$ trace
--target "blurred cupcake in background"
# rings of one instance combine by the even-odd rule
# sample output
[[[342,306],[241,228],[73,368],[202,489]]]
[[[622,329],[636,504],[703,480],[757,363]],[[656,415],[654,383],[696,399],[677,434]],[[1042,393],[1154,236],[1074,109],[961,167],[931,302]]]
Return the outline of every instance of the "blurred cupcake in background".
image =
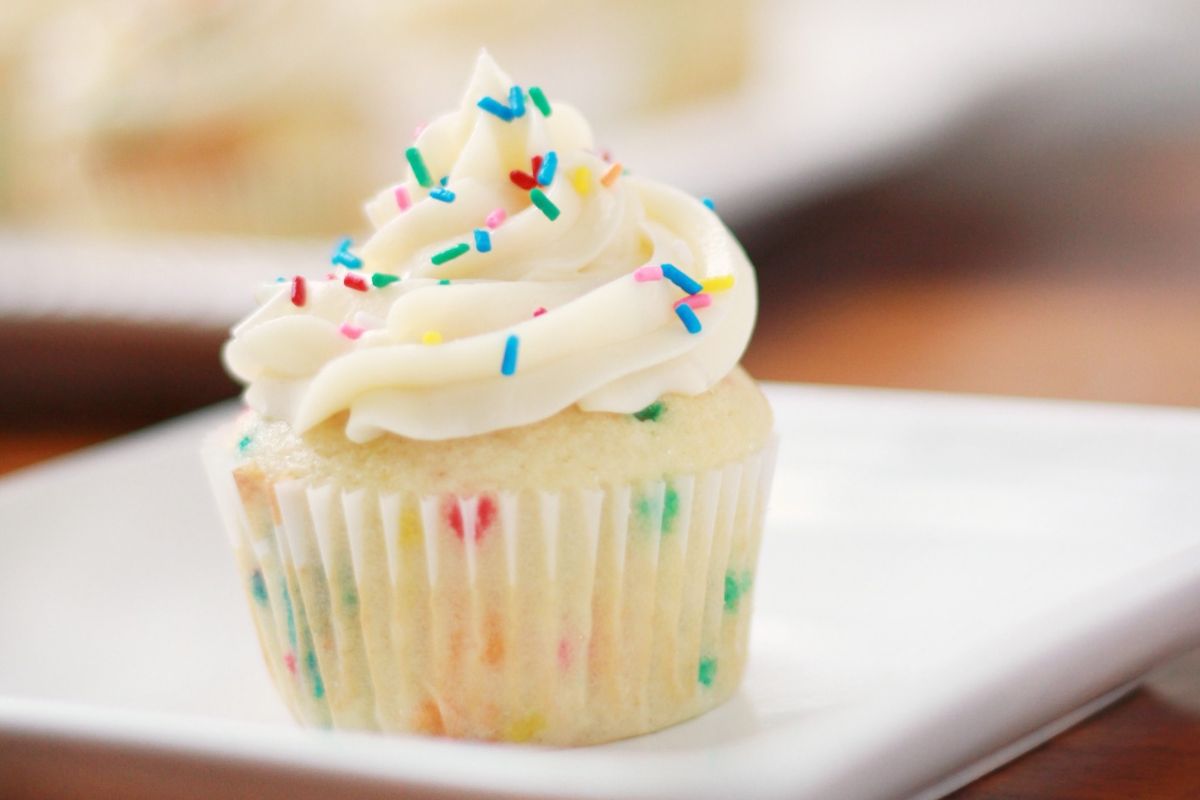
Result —
[[[404,169],[404,149],[425,110],[458,91],[457,68],[485,46],[526,74],[548,74],[605,122],[645,120],[738,88],[749,66],[752,0],[659,0],[655,2],[571,0],[549,5],[522,0],[420,0],[390,4],[356,0],[333,3],[236,3],[229,0],[69,0],[38,18],[6,11],[22,44],[5,119],[13,121],[8,161],[14,181],[11,210],[23,222],[56,227],[322,236],[358,230],[364,224],[358,200],[373,190],[372,177]]]
[[[354,58],[353,21],[327,4],[125,1],[107,1],[71,8],[39,31],[19,101],[21,124],[20,202],[27,214],[50,223],[124,229],[205,230],[269,234],[323,233],[355,223],[355,201],[370,184],[370,160],[361,158],[373,131],[367,111],[342,69]]]

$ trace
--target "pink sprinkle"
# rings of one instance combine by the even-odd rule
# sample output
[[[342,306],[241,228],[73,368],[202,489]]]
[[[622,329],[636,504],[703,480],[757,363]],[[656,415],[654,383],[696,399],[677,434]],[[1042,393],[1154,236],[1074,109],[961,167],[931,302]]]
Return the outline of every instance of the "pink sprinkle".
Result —
[[[419,138],[423,131],[427,128],[428,124],[427,122],[421,122],[415,126],[413,133],[413,139]]]
[[[652,265],[648,265],[639,268],[634,273],[635,280],[641,282],[662,280],[663,275],[661,266]]]
[[[569,669],[572,662],[572,649],[571,644],[565,636],[559,642],[557,653],[559,666],[564,670]]]
[[[537,317],[542,315],[546,313],[548,309],[539,306],[539,307],[535,309],[533,313],[533,317]]]
[[[712,301],[711,295],[704,293],[700,293],[695,295],[686,296],[676,301],[672,306],[677,308],[681,305],[687,305],[693,309],[698,309],[707,307],[711,305]]]
[[[496,208],[485,218],[485,222],[488,228],[494,230],[506,220],[506,211],[502,208]]]
[[[347,323],[343,323],[339,328],[340,333],[350,339],[355,340],[359,338],[365,330],[364,328]]]
[[[406,187],[402,186],[399,186],[395,189],[394,194],[397,205],[402,212],[408,210],[411,205],[411,199]]]
[[[284,656],[284,662],[285,666],[289,672],[294,675],[296,674],[296,661],[294,653],[288,651]]]

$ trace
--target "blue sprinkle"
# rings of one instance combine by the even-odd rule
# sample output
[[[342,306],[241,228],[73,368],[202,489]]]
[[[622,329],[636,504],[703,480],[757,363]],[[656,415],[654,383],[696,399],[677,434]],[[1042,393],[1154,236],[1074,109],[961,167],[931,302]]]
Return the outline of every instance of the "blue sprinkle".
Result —
[[[501,374],[507,376],[513,375],[516,371],[519,345],[519,338],[515,335],[509,335],[505,347],[501,368]]]
[[[514,86],[510,89],[509,96],[509,105],[513,117],[519,118],[525,115],[525,107],[523,91],[519,86]]]
[[[454,201],[456,196],[454,192],[442,187],[430,191],[429,196],[434,199],[446,203],[450,203]]]
[[[552,182],[555,175],[558,159],[555,151],[551,150],[547,152],[537,176],[538,183],[543,186],[547,186]]]
[[[278,276],[275,280],[276,283],[281,283],[286,281],[288,279],[283,276]]]
[[[491,249],[491,245],[490,236],[487,230],[478,228],[474,230],[474,238],[476,250],[481,253],[488,253]]]
[[[448,184],[449,176],[447,175],[445,176],[444,176],[440,179],[439,184],[444,187]]]
[[[688,332],[692,334],[700,333],[702,327],[700,321],[692,308],[685,303],[682,303],[675,307],[675,311],[683,323]]]
[[[362,265],[361,259],[348,251],[352,243],[350,238],[346,237],[339,241],[331,258],[331,263],[344,266],[350,269],[359,269]]]
[[[288,638],[290,644],[294,650],[297,645],[297,632],[294,611],[291,599],[290,593],[287,587],[286,580],[280,580],[281,594],[283,599],[285,610],[285,616]]]
[[[689,294],[694,295],[699,293],[704,289],[699,283],[673,265],[668,263],[661,264],[663,277],[668,279],[678,287]]]
[[[486,96],[478,101],[477,106],[481,109],[507,122],[511,122],[514,116],[513,111],[506,105],[489,96]]]
[[[701,202],[708,208],[715,211],[715,204],[711,197],[702,197]]]

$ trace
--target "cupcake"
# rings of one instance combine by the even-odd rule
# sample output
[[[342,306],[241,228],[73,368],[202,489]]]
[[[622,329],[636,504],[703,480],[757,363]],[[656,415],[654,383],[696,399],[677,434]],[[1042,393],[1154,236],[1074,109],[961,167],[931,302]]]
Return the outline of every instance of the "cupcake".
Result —
[[[755,322],[756,294],[754,270],[720,219],[700,200],[630,172],[596,153],[588,125],[578,112],[537,88],[516,85],[482,54],[460,109],[433,121],[406,152],[409,173],[366,205],[375,232],[358,245],[343,240],[322,278],[295,277],[263,288],[258,310],[235,328],[223,354],[230,372],[246,385],[246,411],[207,440],[205,456],[271,675],[296,718],[308,725],[562,745],[598,743],[657,730],[710,710],[736,691],[745,662],[755,569],[773,463],[772,412],[755,384],[737,365]]]

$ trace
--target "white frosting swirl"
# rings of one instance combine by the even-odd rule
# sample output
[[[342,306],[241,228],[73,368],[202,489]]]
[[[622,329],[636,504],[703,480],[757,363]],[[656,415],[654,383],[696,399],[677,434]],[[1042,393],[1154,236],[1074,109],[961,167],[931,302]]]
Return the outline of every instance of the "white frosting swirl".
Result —
[[[257,311],[235,328],[224,354],[229,371],[247,384],[246,401],[263,415],[285,419],[301,431],[348,410],[347,437],[362,442],[385,432],[423,440],[462,437],[537,422],[575,403],[587,411],[634,413],[666,393],[699,394],[711,388],[735,367],[752,332],[757,304],[754,272],[739,245],[713,212],[688,194],[628,173],[604,185],[599,180],[610,166],[594,151],[590,130],[579,112],[557,101],[546,117],[527,99],[525,114],[507,122],[475,105],[485,95],[507,104],[511,83],[486,54],[482,54],[460,109],[431,123],[415,142],[435,181],[444,175],[455,198],[449,203],[430,197],[412,176],[382,192],[366,206],[376,232],[358,249],[361,269],[340,269],[328,280],[307,282],[305,304],[293,304],[290,283],[270,284]],[[673,307],[686,294],[668,280],[637,281],[633,273],[641,266],[670,263],[697,280],[716,279],[732,287],[707,293],[712,303],[695,311],[703,329],[689,334]],[[509,177],[511,169],[529,171],[532,156],[556,152],[557,172],[544,192],[561,214],[551,221]],[[498,207],[508,218],[490,233],[491,250],[478,252],[472,235]],[[512,336],[518,341],[515,373],[501,374],[505,351]],[[469,251],[437,266],[432,256],[465,242]],[[379,271],[402,279],[376,288],[370,278]],[[366,280],[366,292],[344,286],[346,274]],[[408,192],[412,206],[401,211],[395,189]],[[422,343],[430,330],[440,335],[440,344]]]

